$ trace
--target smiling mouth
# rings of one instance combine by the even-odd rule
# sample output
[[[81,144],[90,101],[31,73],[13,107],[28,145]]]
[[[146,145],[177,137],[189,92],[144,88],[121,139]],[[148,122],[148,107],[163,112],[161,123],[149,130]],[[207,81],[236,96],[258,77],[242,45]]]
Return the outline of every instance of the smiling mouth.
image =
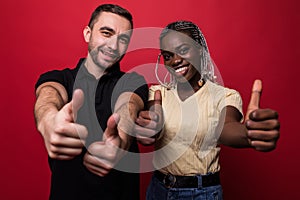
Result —
[[[176,73],[180,73],[187,70],[189,68],[185,66],[183,67],[181,67],[175,70]]]
[[[101,52],[106,56],[113,58],[113,59],[119,57],[115,54],[109,52],[103,51]]]
[[[101,49],[98,50],[105,56],[113,60],[117,59],[119,57],[116,53],[108,51]]]
[[[176,74],[182,76],[184,76],[187,72],[189,67],[185,65],[184,66],[180,66],[174,69],[173,69]]]

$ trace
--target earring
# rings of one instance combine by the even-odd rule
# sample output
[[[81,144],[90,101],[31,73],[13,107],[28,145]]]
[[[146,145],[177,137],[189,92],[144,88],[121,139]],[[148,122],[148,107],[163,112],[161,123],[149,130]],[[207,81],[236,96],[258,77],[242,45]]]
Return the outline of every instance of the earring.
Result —
[[[204,82],[205,81],[201,78],[198,82],[198,86],[201,87],[203,86]]]

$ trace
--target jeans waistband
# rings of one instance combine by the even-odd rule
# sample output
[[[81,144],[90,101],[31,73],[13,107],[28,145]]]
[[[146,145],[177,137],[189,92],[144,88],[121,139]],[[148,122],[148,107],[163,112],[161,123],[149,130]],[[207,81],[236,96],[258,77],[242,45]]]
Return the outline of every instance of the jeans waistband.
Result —
[[[207,174],[207,175],[184,176],[178,176],[170,174],[165,174],[161,172],[156,170],[153,175],[160,181],[168,188],[197,188],[213,186],[221,184],[220,183],[220,177],[219,172]]]

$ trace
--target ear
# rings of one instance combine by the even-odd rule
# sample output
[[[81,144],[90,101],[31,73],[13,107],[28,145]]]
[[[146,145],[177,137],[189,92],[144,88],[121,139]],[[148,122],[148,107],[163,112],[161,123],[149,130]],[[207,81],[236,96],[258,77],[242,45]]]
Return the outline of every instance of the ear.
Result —
[[[83,31],[83,35],[86,42],[88,43],[90,41],[91,31],[90,27],[88,26],[86,26]]]

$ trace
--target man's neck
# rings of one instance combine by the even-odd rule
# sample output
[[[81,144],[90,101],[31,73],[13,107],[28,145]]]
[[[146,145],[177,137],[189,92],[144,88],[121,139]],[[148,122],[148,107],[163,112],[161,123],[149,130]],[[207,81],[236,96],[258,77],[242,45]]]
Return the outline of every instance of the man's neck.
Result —
[[[85,66],[90,74],[94,76],[96,79],[100,79],[103,74],[105,74],[105,69],[100,67],[95,64],[89,54],[88,55],[86,61]]]

